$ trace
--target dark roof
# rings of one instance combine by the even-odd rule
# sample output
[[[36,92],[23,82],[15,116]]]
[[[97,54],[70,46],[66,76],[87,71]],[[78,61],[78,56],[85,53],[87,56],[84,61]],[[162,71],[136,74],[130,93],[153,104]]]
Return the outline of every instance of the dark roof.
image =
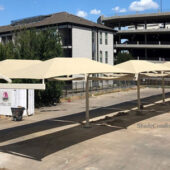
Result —
[[[112,28],[104,26],[105,25],[95,23],[95,22],[90,21],[80,17],[70,14],[66,12],[59,12],[61,13],[57,13],[45,16],[44,17],[42,20],[36,22],[32,22],[23,24],[19,24],[19,22],[15,25],[13,24],[5,26],[1,26],[0,29],[0,33],[4,33],[13,31],[18,30],[24,28],[37,28],[41,27],[50,26],[67,23],[72,24],[78,25],[82,26],[95,28],[102,29],[110,31],[115,31]],[[28,19],[23,19],[23,21],[26,20]],[[21,19],[20,21],[22,21]]]
[[[163,12],[161,13],[157,13],[141,14],[128,15],[118,16],[106,17],[102,16],[99,18],[101,23],[103,22],[106,26],[113,27],[120,26],[118,25],[123,26],[125,26],[137,24],[144,24],[145,22],[150,23],[157,23],[170,22],[170,12]]]

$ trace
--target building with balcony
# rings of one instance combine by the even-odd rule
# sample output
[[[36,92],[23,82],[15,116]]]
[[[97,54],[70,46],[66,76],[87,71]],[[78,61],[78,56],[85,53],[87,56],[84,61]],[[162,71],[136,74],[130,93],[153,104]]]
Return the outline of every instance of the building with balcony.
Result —
[[[64,12],[57,13],[48,15],[46,15],[33,17],[12,21],[10,25],[0,27],[0,42],[5,43],[8,41],[14,40],[14,33],[18,30],[23,29],[35,29],[40,30],[48,28],[53,28],[57,30],[61,36],[62,40],[63,56],[66,57],[83,57],[91,59],[105,63],[113,65],[113,37],[114,31],[110,28],[100,24],[95,23],[80,17]]]
[[[106,26],[110,27],[118,31],[114,39],[114,46],[116,50],[115,52],[117,53],[121,51],[129,51],[136,59],[157,60],[165,60],[169,61],[170,59],[169,52],[170,54],[170,12],[169,12],[164,13],[141,14],[139,14],[122,16],[118,16],[106,17],[102,16],[98,19],[98,23],[102,23]]]

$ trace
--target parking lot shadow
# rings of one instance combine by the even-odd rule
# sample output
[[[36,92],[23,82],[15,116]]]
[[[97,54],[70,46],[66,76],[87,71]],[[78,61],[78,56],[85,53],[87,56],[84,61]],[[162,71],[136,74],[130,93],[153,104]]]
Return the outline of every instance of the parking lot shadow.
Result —
[[[0,152],[3,152],[19,156],[37,160],[40,161],[45,157],[51,154],[71,146],[95,137],[117,130],[117,128],[106,127],[102,126],[94,126],[91,128],[82,128],[82,126],[75,126],[75,127],[67,129],[57,132],[39,137],[38,137],[20,142],[0,147]]]
[[[0,131],[0,143],[20,137],[42,131],[52,129],[58,127],[64,126],[75,123],[84,121],[85,119],[85,112],[81,112],[79,113],[75,113],[68,115],[54,118],[41,121],[38,121],[34,123],[31,123],[14,127],[1,130]],[[94,108],[90,110],[90,118],[93,118],[109,114],[114,112],[119,111],[126,109],[130,110],[138,105],[136,100],[132,100],[134,101],[129,101],[111,105],[106,107]],[[147,104],[153,103],[162,99],[162,95],[153,95],[155,96],[148,97],[141,99],[142,103]],[[170,93],[168,93],[167,92],[166,97],[170,97]],[[63,122],[61,121],[55,121],[58,120],[64,120]],[[45,117],[45,113],[43,112],[44,115]]]
[[[170,111],[170,107],[168,107],[168,101],[167,105],[157,104],[152,105],[154,106],[147,107],[145,113],[139,116],[136,111],[131,111],[130,109],[136,105],[135,101],[130,101],[132,102],[120,103],[121,104],[106,107],[106,109],[99,108],[91,111],[91,118],[96,117],[110,113],[115,112],[115,108],[128,108],[130,110],[125,115],[117,115],[101,120],[94,121],[92,124],[92,128],[82,128],[82,125],[76,125],[73,127],[52,133],[36,137],[36,136],[30,139],[16,142],[14,143],[5,145],[0,147],[0,152],[8,153],[11,154],[36,160],[41,161],[45,157],[61,150],[96,137],[102,135],[116,131],[121,129],[125,129],[129,126],[146,119],[166,113]],[[73,124],[72,121],[79,122],[84,120],[84,112],[80,112],[82,113],[77,113],[72,115],[60,117],[31,124],[3,130],[0,131],[0,141],[6,141],[34,133],[54,128],[68,125]],[[157,95],[144,99],[141,101],[151,103],[155,102],[161,98],[161,95]],[[64,121],[55,121],[58,120],[70,120],[70,122]],[[13,133],[13,137],[9,135]],[[114,110],[111,109],[114,107]]]

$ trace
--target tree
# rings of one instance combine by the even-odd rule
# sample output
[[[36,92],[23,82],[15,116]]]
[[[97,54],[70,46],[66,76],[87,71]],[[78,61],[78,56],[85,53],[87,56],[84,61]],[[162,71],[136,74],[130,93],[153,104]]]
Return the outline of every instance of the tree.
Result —
[[[4,60],[6,57],[6,50],[4,45],[0,43],[0,60]]]
[[[63,53],[61,45],[61,39],[59,34],[53,29],[48,29],[46,30],[41,31],[31,30],[27,30],[21,31],[17,33],[15,42],[15,46],[18,51],[19,55],[20,58],[29,59],[34,59],[45,60],[59,56],[61,57]]]
[[[14,41],[10,41],[4,44],[0,44],[0,60],[9,59],[22,59],[43,60],[47,60],[56,57],[62,57],[63,53],[61,43],[61,39],[59,34],[53,29],[48,29],[44,30],[22,30],[15,33],[14,34]],[[36,102],[36,106],[49,105],[59,102],[60,97],[62,93],[62,85],[63,83],[55,81],[51,82],[46,81],[46,87],[47,87],[45,91],[36,91],[35,96]],[[15,82],[25,82],[23,83],[37,82],[34,80],[35,81],[25,80],[15,80]]]
[[[8,44],[1,44],[0,42],[0,60],[9,59],[15,58],[14,57],[14,44],[11,42],[6,43]]]
[[[120,52],[118,53],[116,59],[117,57],[116,64],[119,64],[126,61],[134,59],[132,55],[131,54],[131,53],[124,52]]]

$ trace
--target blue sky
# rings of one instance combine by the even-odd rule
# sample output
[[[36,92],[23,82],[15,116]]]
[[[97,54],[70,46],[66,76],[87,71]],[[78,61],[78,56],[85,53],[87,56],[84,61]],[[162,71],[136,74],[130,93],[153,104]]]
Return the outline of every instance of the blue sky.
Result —
[[[139,13],[158,12],[159,8],[160,0],[0,0],[0,25],[5,25],[10,24],[10,21],[13,20],[28,17],[34,16],[54,13],[64,11],[80,16],[93,21],[96,21],[99,16],[102,15],[106,16],[121,15],[125,15],[130,13],[134,13],[138,12]],[[163,2],[163,10],[166,11],[170,11],[170,0],[162,0]]]

